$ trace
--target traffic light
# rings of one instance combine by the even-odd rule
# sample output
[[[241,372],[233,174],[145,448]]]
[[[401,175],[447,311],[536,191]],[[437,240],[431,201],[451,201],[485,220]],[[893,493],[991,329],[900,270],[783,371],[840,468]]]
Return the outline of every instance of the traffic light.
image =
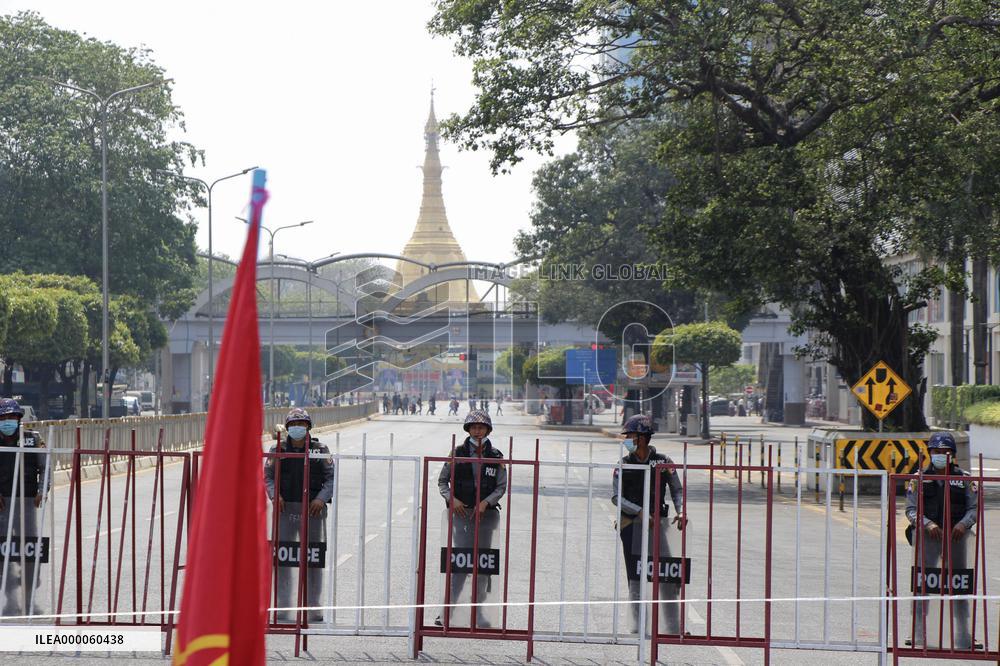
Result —
[[[459,356],[459,360],[463,362],[467,360],[467,357],[465,353],[460,353]]]

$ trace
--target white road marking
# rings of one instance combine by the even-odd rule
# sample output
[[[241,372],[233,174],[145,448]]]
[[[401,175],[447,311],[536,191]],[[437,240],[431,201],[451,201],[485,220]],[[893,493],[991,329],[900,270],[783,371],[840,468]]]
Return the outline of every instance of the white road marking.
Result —
[[[367,544],[374,540],[379,535],[375,534],[368,534],[365,539],[365,544]]]
[[[724,646],[715,647],[729,666],[744,666],[744,662],[739,657],[731,648]]]
[[[691,622],[697,624],[705,624],[705,621],[696,610],[695,608],[689,606],[688,611],[688,616]]]
[[[728,647],[722,646],[715,647],[729,666],[743,666],[744,663],[733,650]],[[689,606],[687,610],[689,619],[692,623],[701,625],[705,624],[705,620],[700,615],[695,608]]]
[[[100,531],[100,535],[87,535],[83,538],[88,539],[93,539],[97,536],[104,536],[110,533],[106,530]],[[121,531],[121,528],[114,528],[109,532],[113,534]]]
[[[354,554],[347,553],[340,556],[337,561],[336,566],[338,567],[342,565],[352,558]]]
[[[399,516],[403,514],[407,511],[408,511],[408,507],[403,507],[396,512],[396,515]]]

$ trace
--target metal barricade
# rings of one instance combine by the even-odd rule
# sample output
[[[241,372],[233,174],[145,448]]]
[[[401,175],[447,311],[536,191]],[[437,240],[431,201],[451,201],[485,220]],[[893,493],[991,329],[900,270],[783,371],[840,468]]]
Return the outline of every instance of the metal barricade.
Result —
[[[185,547],[185,526],[189,516],[190,453],[162,450],[162,430],[158,434],[155,446],[146,441],[141,449],[134,431],[127,449],[111,448],[112,432],[107,430],[102,448],[53,449],[53,453],[71,455],[71,472],[66,509],[59,584],[54,616],[57,624],[133,626],[155,626],[165,632],[168,648],[176,619],[179,573],[182,568],[182,551]],[[96,494],[92,484],[84,484],[83,461],[86,456],[101,458],[99,485]],[[127,460],[123,474],[115,473],[112,466],[115,458]],[[139,473],[146,479],[152,476],[152,491],[146,497],[148,483],[138,484]],[[139,462],[143,459],[154,459],[154,464],[141,473]]]
[[[686,442],[682,461],[657,464],[654,477],[654,502],[658,507],[663,500],[664,475],[679,475],[686,521],[678,523],[680,539],[679,557],[661,558],[661,538],[653,539],[651,575],[654,605],[650,662],[656,664],[661,645],[717,646],[764,649],[764,663],[769,663],[772,635],[771,623],[773,468],[769,465],[755,466],[743,460],[742,450],[737,452],[736,465],[715,464],[714,443],[710,444],[710,464],[688,464]],[[745,504],[764,512],[764,530],[744,531]],[[765,491],[754,497],[749,492],[755,485],[744,482],[743,472],[763,474]],[[727,552],[733,553],[734,577],[717,576],[716,561],[727,558]],[[688,617],[693,615],[705,624],[705,633],[688,632]],[[687,588],[705,585],[705,596],[700,599],[689,599]],[[717,476],[720,483],[731,483],[726,473],[735,471],[735,498],[730,487],[716,488]],[[661,513],[655,512],[653,535],[660,535],[664,531]],[[672,621],[676,626],[663,631],[660,624],[661,615],[677,617]],[[707,495],[707,507],[690,503],[688,498]],[[707,525],[707,535],[691,535],[693,525]],[[663,587],[674,588],[673,595],[661,601],[660,594]],[[717,614],[720,605],[734,608],[734,615]],[[735,529],[718,529],[727,520],[735,523]],[[759,618],[761,626],[748,628],[754,618]],[[695,562],[702,564],[704,573],[696,574]],[[746,589],[752,585],[753,591],[746,597]],[[736,508],[734,513],[730,504],[735,500]],[[661,576],[669,577],[661,584]]]
[[[527,661],[531,661],[534,649],[535,619],[535,582],[538,515],[539,464],[537,439],[534,459],[516,459],[512,457],[512,441],[508,446],[508,458],[456,457],[453,437],[451,457],[424,457],[420,507],[421,511],[418,554],[416,610],[412,655],[417,658],[426,637],[524,641],[527,646]],[[429,626],[425,623],[427,599],[429,537],[428,532],[428,488],[431,463],[449,463],[451,472],[449,508],[454,500],[456,466],[463,465],[491,467],[495,471],[503,467],[507,473],[506,513],[503,519],[503,553],[480,552],[480,540],[488,530],[494,530],[496,526],[484,527],[485,520],[501,522],[499,516],[489,517],[474,510],[472,548],[454,544],[454,534],[460,528],[456,521],[469,520],[448,509],[440,556],[444,577],[441,622]],[[518,466],[532,468],[531,495],[531,518],[529,534],[523,534],[523,527],[519,527],[519,533],[512,541],[511,522],[514,503],[512,490]],[[479,617],[485,608],[498,606],[493,602],[483,603],[478,597],[482,590],[493,587],[491,578],[499,577],[502,569],[501,613],[500,626],[487,626]],[[458,578],[471,575],[471,604],[455,604],[451,586],[458,583]],[[454,626],[453,618],[461,618],[467,605],[469,616],[469,628]],[[527,580],[516,579],[511,585],[510,572],[512,568],[527,572]],[[528,561],[523,569],[511,562],[512,553]],[[476,482],[476,506],[482,501],[479,496],[480,484]],[[484,586],[479,576],[487,576],[489,582]],[[510,602],[520,596],[524,601]],[[460,567],[460,573],[454,573],[454,567]],[[524,613],[513,611],[524,608]]]
[[[272,499],[268,525],[273,554],[268,634],[295,636],[295,655],[308,648],[309,636],[384,636],[412,638],[415,614],[420,469],[421,457],[396,454],[393,434],[382,441],[370,442],[366,432],[355,438],[345,438],[338,432],[331,452],[264,452],[265,463],[272,460],[276,494],[279,490],[282,466],[301,465],[303,493],[293,525],[283,523]],[[307,493],[313,468],[307,461],[330,461],[334,477],[333,496],[319,518],[310,520],[305,514],[310,500]],[[192,489],[196,496],[201,453],[193,453]],[[373,552],[371,544],[382,538],[381,548]],[[372,521],[381,521],[374,530],[369,526]],[[285,575],[281,569],[292,569],[292,575]],[[384,452],[369,453],[371,447]]]
[[[543,520],[539,527],[546,537],[543,542],[558,550],[558,557],[549,553],[539,557],[536,577],[540,582],[558,581],[558,590],[551,584],[544,589],[546,604],[536,607],[534,641],[545,642],[636,645],[640,661],[644,658],[645,644],[622,617],[623,609],[628,616],[632,600],[621,582],[625,574],[619,528],[630,517],[622,512],[620,483],[617,495],[613,492],[612,478],[628,471],[640,472],[647,486],[650,465],[629,465],[620,462],[625,453],[619,444],[618,462],[594,462],[594,441],[566,440],[562,443],[563,459],[539,459],[542,490],[537,499],[540,515],[551,520]],[[646,609],[637,599],[641,623],[645,623]],[[586,449],[586,459],[575,460],[581,450]],[[546,526],[552,524],[558,525],[558,532]],[[639,555],[645,567],[646,553]],[[596,575],[601,570],[612,575]]]
[[[989,487],[996,489],[1000,476],[984,476],[983,461],[980,454],[977,474],[961,475],[949,472],[941,474],[926,474],[926,458],[921,461],[915,474],[892,474],[892,481],[906,481],[908,494],[916,494],[916,529],[907,529],[907,538],[913,548],[900,547],[898,542],[896,496],[892,496],[890,503],[890,537],[887,558],[891,573],[889,595],[892,599],[892,652],[894,665],[900,657],[942,660],[980,660],[1000,662],[1000,648],[990,636],[990,613],[988,583],[987,513],[985,509],[985,496]],[[965,508],[974,518],[974,527],[959,533],[954,529],[964,516],[952,515],[952,502],[963,501],[969,483],[977,496],[974,506]],[[930,501],[932,513],[940,507],[942,514],[931,524],[939,530],[935,533],[922,523]],[[899,613],[900,600],[908,600],[909,612]],[[942,502],[936,502],[931,492],[943,494]],[[909,572],[909,576],[900,576],[900,568]],[[971,541],[973,552],[970,557],[968,550]],[[910,525],[906,517],[903,524]]]

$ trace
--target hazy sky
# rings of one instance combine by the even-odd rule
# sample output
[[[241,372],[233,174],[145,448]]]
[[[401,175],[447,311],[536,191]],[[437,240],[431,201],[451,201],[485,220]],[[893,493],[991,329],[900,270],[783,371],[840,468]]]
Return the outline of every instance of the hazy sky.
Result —
[[[186,139],[206,151],[206,164],[187,173],[211,180],[256,164],[268,170],[270,199],[265,210],[265,225],[275,227],[312,218],[314,225],[278,233],[274,251],[313,260],[334,252],[400,252],[413,229],[420,202],[424,126],[433,78],[438,117],[468,108],[473,98],[470,62],[454,57],[449,41],[428,35],[425,26],[433,11],[431,0],[381,0],[318,2],[197,1],[145,2],[119,0],[0,0],[2,13],[36,10],[52,25],[125,46],[147,46],[175,84],[173,98],[185,113]],[[459,152],[455,146],[443,144],[444,192],[451,227],[470,260],[504,261],[513,257],[512,238],[517,229],[529,227],[531,173],[545,158],[530,155],[511,175],[492,177],[483,152]],[[222,183],[215,189],[213,233],[215,251],[237,256],[242,246],[244,226],[233,218],[243,210],[249,194],[249,176]],[[199,246],[207,247],[207,212],[197,209]]]

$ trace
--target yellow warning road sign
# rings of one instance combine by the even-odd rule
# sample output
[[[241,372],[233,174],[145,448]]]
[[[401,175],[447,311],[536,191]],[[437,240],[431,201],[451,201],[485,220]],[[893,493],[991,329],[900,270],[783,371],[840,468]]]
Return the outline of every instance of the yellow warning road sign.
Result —
[[[852,388],[852,393],[877,419],[882,420],[912,392],[910,386],[884,362],[878,361]]]
[[[835,444],[835,467],[839,469],[855,469],[855,461],[857,465],[856,469],[873,470],[886,470],[902,474],[916,473],[920,455],[925,464],[930,460],[925,439],[836,439]]]

